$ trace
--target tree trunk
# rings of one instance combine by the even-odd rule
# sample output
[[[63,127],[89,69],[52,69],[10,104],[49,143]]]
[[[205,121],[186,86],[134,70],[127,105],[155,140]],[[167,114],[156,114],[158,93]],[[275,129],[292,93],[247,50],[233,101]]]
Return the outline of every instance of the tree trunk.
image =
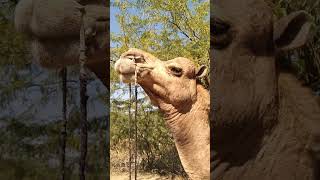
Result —
[[[63,123],[61,133],[61,148],[60,152],[61,156],[61,180],[65,180],[65,151],[66,147],[67,129],[67,114],[66,116],[67,106],[66,102],[67,94],[67,70],[68,69],[64,68],[61,70],[62,86],[62,92],[63,96],[62,107],[63,120],[62,118]]]
[[[80,74],[80,99],[81,105],[80,103],[81,121],[80,140],[80,180],[85,180],[86,170],[86,165],[87,147],[87,108],[86,110],[87,100],[88,98],[86,94],[86,89],[87,81],[83,74]]]
[[[132,160],[132,154],[131,150],[132,146],[131,143],[132,145],[131,139],[132,141],[132,134],[131,130],[132,126],[132,121],[131,116],[132,118],[131,111],[132,100],[131,95],[132,97],[131,93],[132,94],[131,84],[129,84],[129,96],[130,100],[129,105],[129,180],[131,180],[132,174],[131,176],[132,168],[131,170]]]
[[[87,104],[87,100],[88,98],[86,90],[87,84],[87,79],[85,70],[86,52],[84,25],[83,21],[85,13],[84,7],[83,9],[80,9],[80,10],[82,14],[81,20],[80,41],[80,58],[79,56],[80,64],[80,78],[79,76],[80,83],[80,107],[81,117],[80,122],[81,120],[80,141],[80,161],[79,172],[80,180],[85,180],[86,174],[86,166],[87,146],[87,107],[86,109]]]
[[[138,144],[137,140],[138,142],[137,133],[138,129],[137,124],[138,123],[137,120],[137,112],[138,114],[137,110],[138,102],[137,104],[138,99],[137,94],[137,86],[135,82],[135,89],[134,87],[135,93],[135,112],[134,116],[135,130],[135,154],[134,154],[135,156],[134,161],[135,173],[134,178],[135,176],[135,180],[137,180],[137,154],[138,148]]]

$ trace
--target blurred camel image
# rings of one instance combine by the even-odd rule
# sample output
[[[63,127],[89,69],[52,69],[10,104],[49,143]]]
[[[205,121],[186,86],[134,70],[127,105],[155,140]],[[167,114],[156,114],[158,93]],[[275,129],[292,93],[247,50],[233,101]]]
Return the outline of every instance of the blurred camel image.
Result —
[[[302,179],[318,179],[320,136],[320,108],[311,89],[302,85],[292,73],[279,71],[279,59],[275,57],[280,53],[299,48],[306,44],[311,36],[311,20],[308,14],[303,11],[294,12],[279,19],[274,18],[272,9],[267,2],[260,0],[228,0],[220,1],[216,0],[211,10],[211,20],[215,27],[211,34],[212,47],[211,52],[211,64],[213,68],[211,89],[212,95],[211,103],[214,111],[210,122],[213,134],[212,144],[211,177],[216,180],[252,180],[261,179],[265,180]]]
[[[41,66],[50,69],[57,69],[71,65],[79,64],[79,47],[80,41],[81,15],[80,9],[83,9],[85,13],[83,21],[85,30],[87,53],[88,58],[86,66],[101,80],[106,87],[109,87],[107,80],[109,76],[109,63],[106,58],[107,56],[107,49],[109,45],[108,33],[107,28],[109,23],[108,12],[106,12],[106,6],[101,0],[89,1],[85,4],[81,4],[74,0],[57,0],[53,1],[41,0],[21,0],[17,5],[15,11],[15,18],[14,20],[16,29],[28,37],[32,56],[34,61]]]

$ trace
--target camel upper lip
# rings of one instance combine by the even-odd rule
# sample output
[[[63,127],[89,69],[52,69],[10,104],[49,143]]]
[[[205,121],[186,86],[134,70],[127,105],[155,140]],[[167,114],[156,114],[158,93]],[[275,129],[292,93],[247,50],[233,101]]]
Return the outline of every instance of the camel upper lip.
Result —
[[[147,70],[151,70],[154,68],[152,64],[147,63],[143,58],[139,56],[140,57],[128,55],[123,57],[122,57],[118,60],[122,59],[126,59],[132,62],[126,65],[120,65],[120,64],[116,62],[115,68],[117,73],[122,75],[125,76],[134,76],[137,70],[137,75],[138,75],[143,71]]]

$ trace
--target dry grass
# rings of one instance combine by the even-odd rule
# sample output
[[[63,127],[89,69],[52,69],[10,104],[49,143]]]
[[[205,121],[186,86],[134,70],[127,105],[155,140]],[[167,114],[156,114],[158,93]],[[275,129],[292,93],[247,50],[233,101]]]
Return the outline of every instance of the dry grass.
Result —
[[[137,175],[137,179],[142,180],[181,180],[185,179],[185,178],[177,176],[161,176],[157,174],[147,173],[143,173],[139,172]],[[125,180],[129,179],[128,176],[128,172],[124,173],[117,173],[111,172],[110,179],[113,180]]]

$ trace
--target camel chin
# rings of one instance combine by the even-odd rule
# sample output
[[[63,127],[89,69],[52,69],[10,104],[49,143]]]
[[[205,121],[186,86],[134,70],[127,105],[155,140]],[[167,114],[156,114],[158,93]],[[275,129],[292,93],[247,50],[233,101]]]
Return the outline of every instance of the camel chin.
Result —
[[[135,81],[135,79],[134,74],[120,74],[120,80],[124,83],[131,84],[129,83],[134,83]]]

